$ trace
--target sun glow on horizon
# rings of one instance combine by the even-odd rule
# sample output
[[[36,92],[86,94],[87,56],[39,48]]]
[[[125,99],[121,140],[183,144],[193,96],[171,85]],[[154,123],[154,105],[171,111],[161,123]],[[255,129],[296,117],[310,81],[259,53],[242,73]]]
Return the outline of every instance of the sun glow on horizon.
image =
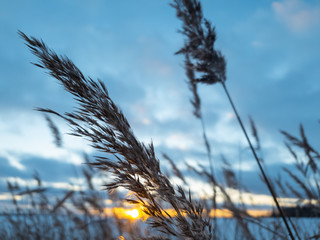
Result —
[[[124,213],[126,214],[134,219],[138,218],[140,214],[138,210],[136,209],[131,209],[133,210],[129,210]]]
[[[130,220],[137,220],[139,219],[143,221],[147,220],[150,217],[144,213],[141,209],[137,208],[128,209],[120,207],[117,207],[113,208],[105,208],[104,210],[104,214],[108,216],[116,216],[119,218]],[[227,209],[217,209],[215,210],[211,209],[209,214],[207,214],[211,217],[224,218],[232,218],[234,214]],[[272,211],[269,209],[258,210],[250,209],[251,210],[247,210],[247,213],[253,217],[269,217]],[[176,217],[177,215],[176,211],[175,210],[171,208],[168,209],[165,209],[166,213],[170,215],[172,217]],[[185,212],[181,212],[182,215],[185,215]],[[204,214],[206,214],[206,212],[204,209]]]
[[[104,210],[104,214],[107,216],[112,217],[116,217],[122,219],[133,220],[137,220],[139,219],[143,221],[147,219],[148,217],[138,208],[131,208],[131,209],[120,207],[116,207],[112,208],[105,208]]]

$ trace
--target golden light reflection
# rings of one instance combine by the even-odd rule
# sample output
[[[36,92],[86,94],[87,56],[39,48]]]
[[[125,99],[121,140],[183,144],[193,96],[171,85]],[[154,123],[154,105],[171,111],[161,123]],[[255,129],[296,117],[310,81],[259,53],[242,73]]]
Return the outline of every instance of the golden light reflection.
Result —
[[[105,208],[103,213],[107,216],[111,216],[112,217],[116,216],[118,218],[130,220],[139,220],[137,219],[144,221],[148,219],[148,216],[140,209],[142,208],[131,208],[131,209],[119,207],[114,207],[116,208]],[[232,218],[233,216],[232,212],[226,209],[218,209],[214,210],[212,209],[209,214],[210,217],[223,218]],[[250,209],[252,210],[247,210],[247,213],[253,217],[266,217],[270,216],[271,212],[271,210],[256,210]],[[170,216],[174,217],[177,215],[174,209],[167,209],[165,210]],[[183,216],[185,213],[181,212]],[[205,215],[205,210],[204,213]]]
[[[270,217],[272,213],[272,211],[270,210],[247,210],[247,212],[250,216],[255,217]]]
[[[231,218],[233,217],[233,213],[227,209],[216,209],[215,211],[213,208],[210,212],[209,216],[211,217],[224,218]],[[250,216],[255,217],[268,217],[271,215],[272,211],[270,210],[256,210],[250,209],[252,210],[247,210],[247,212]]]
[[[233,216],[232,212],[226,209],[212,209],[209,214],[209,216],[213,218],[213,217],[220,218],[231,218]]]

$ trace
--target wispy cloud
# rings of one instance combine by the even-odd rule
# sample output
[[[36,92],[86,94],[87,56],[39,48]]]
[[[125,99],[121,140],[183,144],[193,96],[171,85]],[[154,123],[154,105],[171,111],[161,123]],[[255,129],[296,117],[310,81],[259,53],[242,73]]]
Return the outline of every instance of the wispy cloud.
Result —
[[[273,2],[272,7],[274,11],[278,17],[280,21],[284,22],[289,29],[294,32],[301,32],[310,29],[320,24],[320,6],[311,6],[311,4],[305,2],[300,0],[282,0],[284,1]]]
[[[86,144],[84,140],[70,136],[64,133],[70,132],[67,127],[59,122],[58,126],[66,140],[64,148],[58,148],[53,143],[53,137],[44,119],[41,114],[35,114],[35,112],[21,112],[12,114],[6,111],[6,115],[0,119],[0,127],[2,138],[7,140],[1,141],[0,152],[0,156],[5,157],[11,166],[23,171],[27,167],[20,161],[27,156],[37,156],[43,159],[48,159],[53,158],[58,161],[70,163],[78,165],[84,162],[81,156],[82,152],[90,153],[93,150]]]

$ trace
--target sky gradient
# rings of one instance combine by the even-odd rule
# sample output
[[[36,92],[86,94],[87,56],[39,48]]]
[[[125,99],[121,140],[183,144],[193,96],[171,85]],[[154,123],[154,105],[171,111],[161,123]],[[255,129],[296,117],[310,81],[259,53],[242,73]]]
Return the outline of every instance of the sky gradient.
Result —
[[[71,0],[43,1],[13,1],[0,2],[0,159],[0,194],[6,192],[6,179],[15,179],[22,183],[28,182],[36,169],[48,186],[61,188],[68,187],[67,182],[74,181],[76,169],[83,163],[83,153],[95,154],[85,141],[67,135],[69,127],[59,119],[53,118],[63,135],[64,148],[57,148],[53,143],[53,137],[42,114],[35,111],[35,107],[51,108],[61,113],[72,110],[74,102],[58,83],[42,70],[29,63],[36,61],[17,34],[18,30],[41,39],[59,54],[67,55],[79,68],[87,76],[104,81],[113,99],[125,113],[137,137],[145,143],[153,142],[164,169],[170,165],[161,157],[162,152],[168,154],[192,182],[191,189],[202,194],[209,190],[205,183],[187,170],[184,161],[192,165],[199,163],[207,165],[206,153],[203,143],[200,123],[192,114],[189,92],[183,67],[183,58],[174,54],[183,44],[183,38],[177,31],[181,25],[168,1],[148,0],[126,0],[112,1],[108,0],[78,1]],[[217,36],[216,48],[222,52],[227,61],[227,85],[245,123],[249,127],[248,115],[254,119],[259,133],[268,174],[274,178],[284,165],[291,169],[293,160],[283,144],[284,137],[278,131],[283,130],[298,136],[299,123],[303,124],[310,142],[318,150],[320,146],[319,138],[320,68],[320,2],[315,0],[245,1],[215,1],[203,0],[204,16],[216,26]],[[269,193],[259,178],[256,164],[247,149],[245,140],[221,86],[217,84],[213,86],[201,86],[199,90],[203,105],[203,112],[217,172],[221,172],[221,155],[225,156],[235,170],[242,169],[242,181],[254,194],[265,194]]]

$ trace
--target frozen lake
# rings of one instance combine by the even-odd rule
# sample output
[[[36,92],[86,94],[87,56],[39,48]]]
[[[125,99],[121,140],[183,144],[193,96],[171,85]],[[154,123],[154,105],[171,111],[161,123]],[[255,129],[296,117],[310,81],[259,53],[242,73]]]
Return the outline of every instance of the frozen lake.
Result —
[[[267,239],[265,240],[274,239],[289,239],[288,235],[280,218],[262,218],[259,220],[254,219],[253,222],[248,221],[244,221],[253,237],[258,240]],[[218,218],[216,222],[216,233],[217,239],[233,240],[237,240],[248,239],[239,222],[232,218]],[[306,239],[312,236],[319,234],[320,224],[320,218],[291,218],[291,221],[294,225],[301,239]],[[106,221],[113,231],[113,238],[117,239],[119,233],[117,230],[117,226],[111,218]],[[139,226],[141,230],[146,229],[150,231],[149,226],[145,223],[138,220],[136,221],[130,221],[124,222],[125,224],[132,223]],[[0,225],[4,226],[9,223],[5,221],[5,217],[1,216],[0,219]],[[48,216],[44,216],[44,221],[48,221]],[[96,231],[94,226],[90,231]],[[127,237],[127,234],[123,233],[121,234],[125,237]],[[0,231],[0,240],[1,238],[2,233]],[[65,223],[66,227],[68,224],[66,221]],[[79,239],[83,239],[80,236]]]

